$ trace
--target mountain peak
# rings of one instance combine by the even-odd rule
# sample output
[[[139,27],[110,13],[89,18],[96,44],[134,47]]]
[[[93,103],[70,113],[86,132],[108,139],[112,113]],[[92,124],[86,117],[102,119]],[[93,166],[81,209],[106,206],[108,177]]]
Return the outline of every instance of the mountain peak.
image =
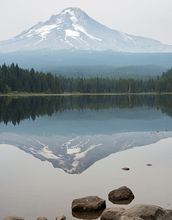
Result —
[[[69,7],[64,9],[63,9],[61,13],[59,14],[66,14],[67,13],[72,14],[76,12],[82,13],[80,12],[84,13],[80,8],[76,7]]]
[[[51,18],[54,17],[63,17],[78,16],[76,17],[81,16],[88,16],[86,13],[79,8],[75,7],[68,7],[70,8],[66,8],[61,11],[62,12],[56,15],[51,16]]]
[[[54,24],[58,24],[62,26],[62,28],[65,27],[70,26],[70,30],[75,24],[76,23],[80,23],[81,26],[84,20],[86,21],[89,17],[86,13],[79,8],[76,8],[70,7],[65,9],[59,14],[51,16],[50,21],[49,19],[46,23],[46,25]]]
[[[0,52],[10,52],[20,50],[24,51],[27,50],[40,50],[44,49],[53,50],[64,50],[68,49],[87,50],[102,51],[109,50],[121,52],[133,52],[137,53],[142,52],[172,52],[172,46],[164,45],[159,42],[158,41],[142,37],[138,37],[123,33],[122,32],[110,29],[103,25],[99,23],[90,17],[83,11],[80,8],[70,7],[65,9],[59,14],[51,16],[49,20],[44,23],[40,22],[36,25],[25,31],[19,35],[9,40],[0,43]]]

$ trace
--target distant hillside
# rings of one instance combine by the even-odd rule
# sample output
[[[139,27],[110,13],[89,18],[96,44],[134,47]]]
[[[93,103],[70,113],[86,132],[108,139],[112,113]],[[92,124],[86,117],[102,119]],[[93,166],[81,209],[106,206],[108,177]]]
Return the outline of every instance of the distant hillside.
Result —
[[[116,79],[123,78],[127,78],[125,79],[131,78],[140,79],[144,79],[152,77],[156,77],[166,70],[167,69],[159,66],[149,65],[145,65],[143,66],[124,66],[120,67],[108,66],[53,66],[41,68],[38,70],[41,70],[45,72],[51,72],[52,74],[61,75],[67,77],[75,77],[73,78],[82,77],[88,78],[93,77],[97,77],[97,76],[101,77],[116,78]]]
[[[139,54],[125,53],[116,53],[111,51],[99,52],[91,51],[93,52],[83,51],[52,51],[54,52],[46,51],[32,51],[28,52],[16,52],[5,54],[0,54],[0,64],[6,63],[9,66],[12,62],[17,63],[23,68],[33,68],[40,71],[49,72],[70,76],[79,77],[77,76],[84,77],[98,76],[119,77],[145,77],[158,75],[167,69],[171,68],[172,64],[172,53]]]

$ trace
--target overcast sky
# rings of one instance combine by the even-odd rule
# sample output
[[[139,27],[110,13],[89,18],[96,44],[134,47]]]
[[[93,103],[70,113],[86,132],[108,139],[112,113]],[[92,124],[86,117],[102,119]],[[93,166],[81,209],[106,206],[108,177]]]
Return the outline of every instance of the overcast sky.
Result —
[[[152,38],[160,41],[163,43],[172,45],[172,0],[0,0],[0,40],[5,40],[15,36],[25,30],[36,24],[40,21],[46,22],[52,15],[59,14],[64,8],[71,7],[78,7],[85,11],[88,15],[94,19],[110,28],[124,32],[130,34],[138,36],[142,36]]]

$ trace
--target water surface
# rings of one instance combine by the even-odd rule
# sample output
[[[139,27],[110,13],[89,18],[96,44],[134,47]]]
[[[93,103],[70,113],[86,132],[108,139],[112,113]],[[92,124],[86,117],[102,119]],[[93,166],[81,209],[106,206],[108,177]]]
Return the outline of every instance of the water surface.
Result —
[[[73,199],[90,195],[96,195],[106,199],[108,207],[116,206],[108,201],[107,196],[110,191],[124,185],[130,187],[135,195],[135,199],[127,207],[140,203],[147,203],[159,205],[166,208],[172,208],[172,201],[169,194],[170,184],[172,177],[170,168],[172,164],[170,159],[172,139],[172,125],[171,121],[172,111],[171,102],[172,96],[168,95],[151,95],[147,96],[141,95],[139,96],[80,96],[58,97],[41,97],[17,98],[1,97],[0,100],[0,153],[1,197],[0,201],[1,205],[0,216],[1,219],[9,215],[17,215],[22,217],[26,220],[35,219],[40,216],[46,216],[49,220],[54,219],[57,215],[64,214],[70,219],[77,219],[71,215],[71,204]],[[126,166],[131,168],[129,172],[123,171],[121,168]],[[151,167],[146,166],[147,163],[152,163]]]

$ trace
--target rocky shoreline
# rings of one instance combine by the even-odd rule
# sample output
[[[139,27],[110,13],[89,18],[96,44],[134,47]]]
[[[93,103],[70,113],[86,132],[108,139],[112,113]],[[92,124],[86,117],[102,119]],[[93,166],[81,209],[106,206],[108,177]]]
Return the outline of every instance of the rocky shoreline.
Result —
[[[104,199],[100,198],[97,196],[88,196],[86,197],[73,200],[71,207],[72,211],[72,215],[77,218],[84,219],[96,219],[100,218],[102,220],[172,220],[172,210],[163,209],[163,208],[155,205],[141,204],[136,205],[128,209],[117,207],[106,208],[106,202]],[[117,189],[112,190],[108,195],[110,201],[114,204],[128,204],[134,199],[134,195],[132,191],[128,188],[124,186]],[[15,216],[9,216],[5,218],[3,219],[5,220],[24,220],[23,218]],[[64,215],[60,215],[56,217],[56,220],[66,220],[66,217]],[[45,217],[40,217],[35,220],[49,220]]]

